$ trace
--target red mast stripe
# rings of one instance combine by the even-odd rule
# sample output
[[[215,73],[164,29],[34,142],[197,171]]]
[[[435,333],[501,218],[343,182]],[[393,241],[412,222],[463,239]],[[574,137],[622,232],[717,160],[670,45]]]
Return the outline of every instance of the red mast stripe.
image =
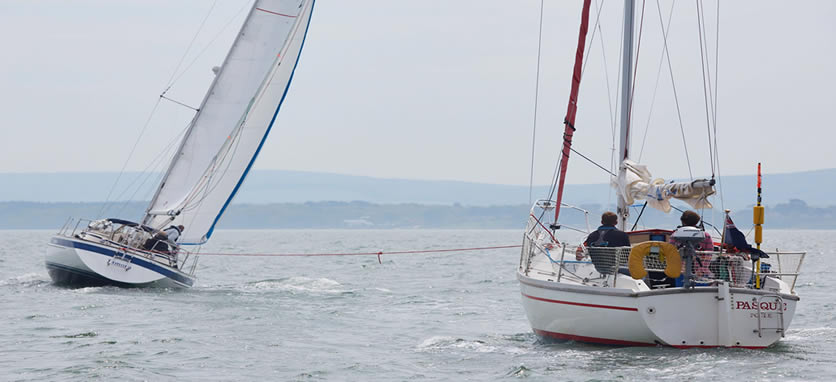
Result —
[[[565,119],[565,127],[564,131],[562,156],[560,166],[560,176],[557,191],[554,222],[557,224],[560,211],[568,161],[571,150],[571,145],[577,108],[577,99],[581,78],[583,58],[585,43],[588,27],[590,0],[584,0],[577,48],[569,102]]]

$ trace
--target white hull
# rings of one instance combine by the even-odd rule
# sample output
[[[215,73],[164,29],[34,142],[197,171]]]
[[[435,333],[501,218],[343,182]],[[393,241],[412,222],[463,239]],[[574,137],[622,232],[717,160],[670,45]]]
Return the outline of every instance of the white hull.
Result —
[[[762,348],[770,346],[781,338],[791,322],[798,300],[797,296],[760,290],[729,288],[728,284],[712,287],[699,287],[691,289],[678,288],[635,292],[628,289],[574,285],[534,279],[518,273],[523,305],[532,327],[537,334],[556,339],[615,345],[641,346],[664,345],[683,348],[698,347],[729,347]],[[628,282],[627,276],[621,275],[618,282]]]
[[[164,287],[187,288],[193,285],[196,278],[170,265],[153,259],[147,254],[125,248],[58,235],[52,238],[46,255],[45,264],[53,281],[57,284],[76,286],[112,285],[126,287]]]
[[[661,252],[640,254],[645,242],[667,243],[673,231],[655,230],[635,231],[628,233],[632,246],[616,247],[580,247],[558,242],[546,225],[536,217],[544,214],[533,209],[525,235],[517,277],[519,281],[523,307],[533,330],[542,337],[601,344],[635,346],[716,347],[765,348],[780,340],[791,323],[799,298],[793,289],[804,256],[803,252],[775,252],[759,261],[761,272],[755,273],[756,264],[736,253],[705,251],[686,253],[687,249],[680,249],[676,260],[683,258],[680,271],[667,270],[666,254]],[[634,269],[636,265],[646,271],[643,275]]]

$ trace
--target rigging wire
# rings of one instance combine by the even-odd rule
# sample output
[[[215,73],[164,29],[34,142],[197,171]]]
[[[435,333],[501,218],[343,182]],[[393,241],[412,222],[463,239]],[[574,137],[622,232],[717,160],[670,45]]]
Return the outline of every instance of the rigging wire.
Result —
[[[214,43],[224,32],[241,13],[245,9],[250,5],[248,2],[243,2],[244,4],[227,22],[218,32],[204,47],[184,69],[171,82],[171,86],[180,80],[184,74],[188,72],[191,68],[198,60]]]
[[[579,152],[573,148],[570,148],[570,150],[588,161],[599,168],[606,172],[612,176],[617,176],[616,174],[601,165],[584,155]]]
[[[601,42],[604,67],[604,72],[607,89],[608,110],[610,114],[611,123],[613,123],[613,134],[615,134],[614,129],[614,124],[615,122],[610,94],[612,93],[609,85],[608,74],[606,70],[607,66],[606,61],[606,57],[603,42],[603,33],[599,22],[604,3],[599,6],[597,0],[596,0],[597,16],[590,42],[591,47],[597,32],[600,32],[601,37],[599,39]],[[575,150],[573,147],[569,149],[574,152],[611,175],[616,176],[613,171],[609,170]],[[581,78],[583,76],[586,66],[589,62],[588,58],[591,53],[592,49],[589,49],[583,65]]]
[[[689,177],[693,182],[693,174],[687,145],[687,141],[685,136],[681,110],[676,89],[674,77],[672,69],[672,64],[670,58],[670,53],[667,47],[667,35],[663,28],[663,40],[665,56],[667,61],[671,82],[677,113],[686,159],[689,172]],[[659,9],[660,23],[663,23],[659,2],[657,0],[657,9]]]
[[[663,65],[666,49],[666,45],[663,45],[662,53],[660,57],[654,88],[653,95],[651,99],[650,110],[649,110],[647,122],[643,136],[638,161],[641,162],[641,160],[645,146],[651,119],[654,108]],[[672,3],[666,27],[663,23],[662,27],[664,30],[666,36],[669,32],[669,29],[671,25],[673,11],[675,7],[675,0]],[[657,10],[659,11],[661,19],[661,11],[659,3],[659,0],[657,0]]]
[[[139,135],[135,141],[128,155],[121,168],[116,180],[112,186],[97,216],[97,219],[101,217],[104,212],[106,206],[108,206],[112,195],[124,172],[142,137],[145,133],[156,111],[160,104],[161,99],[158,98],[140,131]]]
[[[627,125],[626,127],[628,140],[631,136],[629,133],[631,125],[632,115],[632,110],[635,93],[636,83],[636,78],[638,70],[641,43],[642,39],[643,25],[646,1],[642,0],[642,10],[640,18],[638,39],[635,57],[635,62],[633,68],[633,77],[631,85],[629,104],[627,113]]]
[[[150,123],[158,108],[163,97],[162,95],[157,100],[142,127],[139,135],[135,141],[118,175],[116,180],[112,186],[97,216],[97,219],[101,217],[105,210],[109,205],[110,199],[123,174],[139,143],[147,130]],[[167,88],[161,93],[164,95],[170,88],[173,84],[172,78],[182,63],[200,31],[214,8],[217,0],[215,0],[209,10],[209,11],[202,21],[197,32],[190,43],[189,46],[177,65],[171,77],[167,83]]]
[[[590,38],[590,47],[595,40],[596,33],[600,28],[600,17],[601,11],[603,7],[603,3],[599,8],[597,5],[597,0],[596,3],[596,9],[597,7],[596,16],[596,20],[594,25],[592,29],[593,30],[592,34]],[[581,73],[581,77],[582,79],[585,72],[586,67],[589,62],[588,58],[591,53],[592,49],[588,49],[584,58]]]
[[[195,211],[189,223],[190,226],[194,220],[198,215],[204,201],[214,189],[220,186],[220,180],[214,183],[213,180],[218,178],[223,179],[230,168],[232,163],[232,159],[226,160],[228,158],[234,158],[240,145],[242,136],[249,112],[252,108],[259,104],[265,93],[261,91],[252,102],[252,106],[247,111],[239,120],[235,128],[230,134],[229,139],[221,149],[223,153],[220,157],[215,159],[210,167],[206,172],[198,186],[193,189],[182,204],[184,206],[178,210],[184,212]],[[269,88],[277,72],[273,71],[263,88]],[[298,27],[290,38],[292,39],[299,30]],[[284,50],[277,57],[284,57]],[[226,162],[226,165],[221,171],[219,166],[222,166]],[[278,59],[280,64],[282,59]],[[201,197],[195,201],[198,196]]]
[[[133,189],[134,191],[131,196],[124,200],[121,208],[116,212],[115,216],[120,216],[122,212],[129,202],[132,201],[138,192],[144,185],[154,172],[149,170],[156,169],[160,164],[164,163],[162,159],[167,158],[170,150],[183,134],[185,130],[183,130],[173,138],[169,142],[140,173],[131,183],[127,185],[124,189],[114,200],[120,200],[129,190]],[[143,179],[138,186],[134,187],[134,186],[139,179]]]
[[[311,257],[334,256],[378,256],[378,260],[383,255],[419,254],[434,253],[461,252],[469,251],[490,250],[517,248],[523,247],[518,244],[516,245],[490,246],[486,247],[457,248],[447,249],[412,250],[402,251],[388,251],[366,252],[334,253],[201,253],[200,256],[222,256],[275,257]]]
[[[204,27],[206,22],[209,18],[217,3],[217,0],[215,0],[210,7],[186,49],[172,72],[165,89],[160,95],[160,99],[165,99],[176,104],[183,106],[199,113],[200,109],[189,105],[166,96],[167,93],[171,88],[179,79],[182,75],[186,73],[202,54],[217,38],[220,33],[213,38],[210,42],[180,74],[177,74],[184,61]],[[165,172],[157,177],[159,183],[165,176]],[[151,178],[150,174],[143,181],[139,187],[143,186],[147,180]],[[188,125],[178,136],[185,135]],[[137,188],[132,196],[138,192],[140,188]],[[227,23],[228,26],[237,14]],[[224,26],[221,31],[225,30],[227,26]],[[169,150],[168,146],[165,151]],[[124,209],[124,204],[122,209]]]
[[[606,58],[606,51],[603,39],[604,39],[603,33],[600,23],[599,25],[596,20],[597,27],[601,36],[599,40],[601,44],[601,48],[603,64],[603,68],[607,92],[608,110],[610,115],[610,119],[612,130],[613,143],[611,149],[612,153],[611,154],[610,172],[613,172],[612,158],[614,158],[615,149],[615,121],[613,104],[612,99],[612,92],[611,90],[608,72],[608,66]],[[604,4],[602,1],[598,13],[600,14]],[[598,8],[598,1],[596,0],[595,3]]]
[[[216,157],[205,172],[201,179],[186,196],[179,209],[180,212],[196,211],[189,224],[195,219],[201,207],[203,202],[211,191],[220,185],[220,181],[213,183],[213,179],[218,177],[218,166],[223,163],[224,159],[230,155],[234,156],[240,142],[239,137],[242,131],[240,123],[238,128],[230,134],[230,139],[235,136],[235,144],[231,148],[226,150],[220,160]],[[241,13],[245,9],[247,4],[244,4],[238,11],[220,30],[186,68],[175,78],[173,82],[178,81],[194,64],[198,59],[231,24]],[[230,160],[221,172],[219,177],[223,178],[233,162]],[[246,115],[242,117],[241,125],[246,117]],[[283,58],[283,53],[278,56]],[[168,221],[163,221],[164,226]],[[258,102],[257,99],[252,102]]]
[[[697,23],[700,46],[701,72],[703,79],[703,89],[705,106],[706,126],[708,133],[708,139],[710,154],[710,159],[712,174],[713,178],[715,174],[714,158],[712,148],[711,129],[711,105],[712,101],[709,99],[711,91],[710,68],[706,68],[705,62],[708,57],[707,47],[704,48],[704,37],[704,17],[702,13],[701,1],[695,0],[697,11],[697,15],[698,23]],[[706,78],[706,74],[708,71],[708,78]]]
[[[558,157],[555,166],[548,196],[548,200],[551,200],[557,187],[557,183],[559,179],[560,171],[559,172],[560,164],[560,157]],[[597,14],[595,23],[593,27],[593,32],[590,38],[590,46],[594,41],[596,31],[600,29],[600,15],[603,8],[603,2],[599,8],[597,5],[597,0],[596,0]],[[581,71],[581,79],[583,76],[591,49],[587,51]],[[598,164],[587,158],[585,158],[594,164]],[[570,150],[575,151],[575,150],[570,147]],[[532,163],[532,173],[533,171],[533,161]],[[556,207],[560,209],[560,206]],[[565,142],[565,135],[564,140]]]
[[[195,42],[200,33],[205,25],[206,22],[217,4],[217,0],[215,0],[210,7],[205,17],[204,17],[186,49],[174,69],[169,79],[166,83],[166,87],[161,96],[167,93],[173,84],[174,78]]]
[[[633,227],[632,225],[631,231],[635,231],[636,227],[637,227],[644,212],[649,202],[645,201],[635,221]]]
[[[540,72],[542,38],[543,22],[544,4],[544,0],[541,0],[540,4],[539,27],[539,31],[537,55],[536,73],[534,105],[534,111],[532,133],[531,160],[530,171],[529,200],[528,204],[532,204],[535,155],[536,132],[539,98]]]
[[[722,210],[725,211],[724,200],[722,176],[721,175],[717,130],[718,100],[719,76],[719,44],[720,22],[720,0],[717,1],[716,20],[715,47],[715,85],[714,89],[715,93],[714,100],[715,104],[714,109],[714,147],[715,163],[717,167],[718,187]]]
[[[554,195],[555,191],[556,191],[557,185],[558,176],[560,176],[560,160],[557,160],[555,164],[551,185],[548,196],[547,200],[551,200]]]
[[[620,160],[616,161],[616,154],[617,150],[616,141],[616,131],[617,121],[613,117],[612,124],[612,138],[611,147],[610,170],[611,172],[615,172],[617,165],[620,166],[621,162]],[[621,106],[620,99],[621,91],[615,91],[614,114],[620,114]],[[617,68],[620,68],[623,64],[623,44],[618,44],[618,53]],[[624,37],[624,16],[621,19],[621,24],[619,28],[620,34],[619,41],[623,41]],[[612,199],[613,191],[612,187],[608,187],[608,204],[612,204]],[[622,70],[616,70],[617,73],[616,80],[617,85],[621,83]]]
[[[161,94],[160,97],[161,98],[192,110],[199,113],[200,109],[196,108],[183,102],[179,101],[176,100],[166,96],[163,94]]]
[[[245,2],[243,6],[228,20],[203,48],[184,69],[170,80],[169,88],[181,78],[186,73],[190,70],[190,69],[197,61],[215,42],[241,13],[249,5]],[[200,183],[198,183],[190,194],[194,194],[195,190],[200,190],[206,186],[200,184],[206,181],[206,177],[205,176]],[[199,110],[173,100],[171,101],[193,109],[199,113]],[[160,97],[164,98],[165,90]],[[195,197],[187,195],[187,199]],[[168,91],[167,87],[166,91]]]
[[[711,119],[707,121],[707,123],[709,130],[709,149],[713,159],[713,155],[714,151],[711,138],[711,128],[716,120],[716,113],[715,109],[716,103],[714,100],[715,95],[712,89],[717,84],[712,82],[709,50],[708,41],[708,36],[705,25],[706,23],[705,11],[702,2],[699,3],[700,9],[700,14],[702,15],[701,30],[704,37],[705,45],[706,72],[705,76],[708,86],[708,104],[707,106],[710,110]],[[715,163],[712,161],[712,172],[714,172]]]

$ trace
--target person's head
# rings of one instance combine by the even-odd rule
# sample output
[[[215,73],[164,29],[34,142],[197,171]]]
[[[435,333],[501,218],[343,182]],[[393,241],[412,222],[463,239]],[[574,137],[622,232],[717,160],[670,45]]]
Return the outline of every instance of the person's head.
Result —
[[[182,225],[178,225],[178,228],[181,232],[184,228],[184,226]]]
[[[691,226],[696,227],[699,223],[701,219],[699,215],[695,211],[687,210],[682,213],[680,220],[683,226]]]
[[[614,226],[618,223],[618,218],[616,214],[610,211],[606,211],[608,212],[603,213],[601,219],[601,224],[607,226]]]

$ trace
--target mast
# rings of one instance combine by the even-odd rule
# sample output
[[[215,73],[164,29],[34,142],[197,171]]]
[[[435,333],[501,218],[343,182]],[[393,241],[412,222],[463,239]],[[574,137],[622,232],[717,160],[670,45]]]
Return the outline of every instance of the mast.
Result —
[[[211,86],[178,149],[155,196],[146,213],[143,223],[152,227],[168,225],[184,225],[179,244],[194,245],[205,243],[212,234],[215,226],[240,188],[260,151],[273,125],[287,95],[305,40],[315,0],[256,0]]]
[[[220,77],[221,72],[225,69],[232,53],[231,47],[214,77],[210,86],[191,121],[172,158],[167,169],[160,182],[148,206],[146,207],[145,214],[142,220],[142,224],[148,224],[154,217],[150,212],[152,208],[156,203],[161,192],[165,186],[172,171],[180,156],[193,131],[197,121]],[[251,19],[259,1],[254,1],[234,41],[232,45],[234,47],[242,37],[242,32],[247,23]]]
[[[618,175],[620,179],[625,176],[626,169],[623,165],[623,161],[629,158],[630,143],[629,134],[630,113],[632,82],[633,38],[634,0],[625,0],[623,37],[622,78],[621,98],[620,141],[618,155],[619,170]],[[625,231],[629,213],[629,209],[623,196],[619,192],[618,199],[617,213],[619,220],[618,225],[620,230]]]
[[[562,199],[566,172],[570,153],[573,134],[575,130],[574,126],[577,109],[577,100],[581,78],[583,60],[583,56],[588,26],[590,0],[584,0],[582,14],[582,18],[580,27],[574,67],[570,97],[564,122],[565,127],[563,138],[563,144],[559,176],[556,199],[554,225],[555,228],[559,228],[558,224],[558,220]]]

